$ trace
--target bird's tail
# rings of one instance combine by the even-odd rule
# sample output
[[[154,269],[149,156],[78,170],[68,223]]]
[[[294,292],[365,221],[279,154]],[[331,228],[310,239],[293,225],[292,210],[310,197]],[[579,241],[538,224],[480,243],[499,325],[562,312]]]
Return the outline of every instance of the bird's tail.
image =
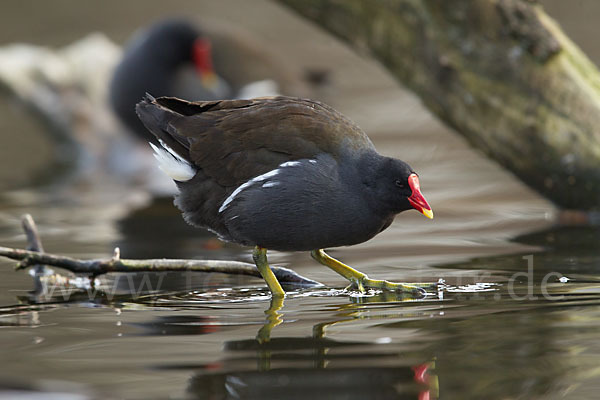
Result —
[[[158,140],[163,142],[179,156],[189,162],[192,162],[189,158],[189,142],[187,138],[178,134],[174,129],[170,128],[172,122],[184,116],[170,107],[170,103],[175,103],[177,102],[188,103],[183,100],[163,97],[156,99],[148,93],[144,98],[136,106],[136,113],[144,125]]]
[[[159,168],[175,181],[187,181],[193,178],[196,173],[196,169],[190,159],[189,150],[189,143],[186,138],[176,133],[173,129],[169,129],[170,123],[174,120],[183,116],[165,105],[161,104],[164,101],[169,102],[178,101],[185,102],[183,100],[163,98],[156,99],[147,93],[143,100],[135,106],[137,114],[144,125],[158,140],[161,146],[161,148],[151,143],[150,144],[154,151],[154,155],[158,162]]]

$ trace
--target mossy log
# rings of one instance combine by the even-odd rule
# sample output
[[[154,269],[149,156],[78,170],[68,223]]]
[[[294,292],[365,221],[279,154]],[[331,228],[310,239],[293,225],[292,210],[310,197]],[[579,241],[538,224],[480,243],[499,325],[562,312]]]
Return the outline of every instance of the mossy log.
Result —
[[[478,148],[482,150],[560,207],[578,209],[598,209],[600,205],[600,72],[535,1],[517,0],[279,0],[356,47],[370,51],[380,61],[403,83],[419,95],[426,106]]]

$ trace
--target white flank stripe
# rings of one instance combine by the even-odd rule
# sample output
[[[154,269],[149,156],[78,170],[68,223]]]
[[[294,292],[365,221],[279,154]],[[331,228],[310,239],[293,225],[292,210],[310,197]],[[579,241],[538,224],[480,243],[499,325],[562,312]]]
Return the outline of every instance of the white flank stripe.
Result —
[[[195,176],[196,171],[190,164],[171,149],[164,142],[160,141],[160,143],[163,149],[159,148],[152,143],[150,145],[154,152],[154,158],[158,161],[159,167],[162,171],[174,180],[183,182],[191,179]]]
[[[222,204],[219,209],[219,213],[223,212],[239,193],[250,186],[258,182],[261,182],[276,175],[282,171],[279,169],[283,168],[297,166],[303,164],[299,161],[290,161],[282,163],[278,167],[278,168],[256,177],[248,181],[241,185],[232,192],[230,196],[228,196]],[[275,186],[281,183],[277,181],[272,181],[270,182],[265,182],[261,187],[270,187]],[[315,163],[317,162],[311,159],[310,162]]]
[[[290,161],[283,163],[278,166],[280,167],[287,167],[296,166],[302,164],[298,161]]]
[[[270,182],[266,182],[261,186],[264,188],[275,186],[280,184],[280,182],[276,181],[268,181]]]
[[[219,213],[223,212],[235,197],[243,190],[255,183],[263,181],[278,174],[280,169],[276,169],[263,174],[258,176],[244,183],[234,190],[229,197],[227,197],[220,207],[218,211]]]

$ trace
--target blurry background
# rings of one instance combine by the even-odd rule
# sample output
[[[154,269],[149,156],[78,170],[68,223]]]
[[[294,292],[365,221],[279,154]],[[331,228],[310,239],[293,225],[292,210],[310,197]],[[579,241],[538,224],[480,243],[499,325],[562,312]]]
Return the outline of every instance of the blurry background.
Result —
[[[406,160],[419,174],[423,191],[436,213],[432,222],[415,212],[403,213],[389,229],[369,242],[331,253],[374,277],[396,280],[437,281],[440,277],[455,285],[477,282],[483,273],[492,283],[526,267],[520,255],[538,252],[542,270],[593,275],[598,262],[597,243],[598,231],[591,228],[554,228],[555,208],[493,162],[485,158],[423,108],[415,96],[401,87],[380,65],[365,54],[358,54],[277,3],[265,1],[126,1],[80,2],[67,0],[4,2],[0,19],[0,65],[12,56],[4,50],[14,43],[42,46],[56,52],[93,32],[100,32],[120,47],[136,29],[168,16],[186,17],[215,35],[214,50],[215,66],[243,83],[270,77],[284,94],[311,97],[328,103],[350,117],[368,133],[381,153]],[[154,170],[131,176],[115,168],[103,137],[117,142],[127,135],[102,100],[109,70],[98,74],[99,65],[91,70],[86,90],[50,86],[52,93],[43,93],[36,105],[17,99],[9,86],[0,97],[0,245],[22,247],[24,238],[20,229],[20,215],[28,211],[36,218],[47,251],[86,258],[107,256],[118,245],[124,258],[175,257],[250,260],[249,250],[217,241],[208,233],[185,226],[169,195],[157,196],[144,177],[168,180]],[[191,298],[164,298],[161,302],[125,302],[95,310],[56,306],[54,314],[42,309],[4,309],[5,326],[39,326],[38,331],[10,328],[2,338],[3,377],[30,383],[51,379],[82,383],[102,393],[117,393],[116,397],[165,397],[194,389],[187,368],[224,370],[253,370],[253,365],[222,350],[227,340],[250,339],[263,321],[266,302],[227,305],[203,300],[191,293]],[[557,341],[539,344],[539,331],[554,325],[555,317],[545,312],[526,314],[531,320],[519,318],[519,306],[500,319],[490,316],[497,311],[467,298],[468,311],[463,315],[449,313],[440,325],[403,325],[407,320],[443,315],[443,305],[415,306],[406,316],[400,308],[381,312],[381,319],[392,319],[383,327],[362,313],[363,323],[331,331],[337,339],[371,342],[383,338],[398,347],[352,352],[348,358],[364,365],[382,365],[382,360],[361,358],[378,351],[405,355],[408,361],[389,361],[392,368],[407,367],[437,356],[442,392],[471,390],[475,397],[529,393],[542,396],[551,383],[574,378],[558,366],[573,363],[575,372],[586,368],[585,361],[558,354],[548,361],[544,352],[568,337],[571,345],[585,348],[593,342],[587,335],[573,338],[572,331],[559,332]],[[598,65],[600,58],[597,18],[600,4],[594,0],[542,1],[547,10]],[[298,322],[278,327],[281,336],[307,336],[317,322],[353,320],[345,311],[346,298],[302,300],[286,299],[286,309]],[[334,286],[342,284],[334,274],[316,265],[307,254],[273,254],[273,262],[288,263],[302,274]],[[28,275],[11,272],[11,263],[2,260],[0,304],[10,305],[32,285]],[[188,327],[183,333],[169,331],[168,306],[196,317],[174,323]],[[485,351],[497,343],[500,351],[475,361],[464,360],[465,353]],[[246,279],[214,278],[215,285],[244,286],[258,282]],[[459,344],[449,352],[449,344],[438,338],[452,326]],[[523,342],[512,340],[501,329],[514,325]],[[531,371],[531,388],[515,367],[520,363]],[[477,374],[483,364],[489,366],[492,374],[512,369],[510,376]],[[164,283],[172,290],[182,289],[176,276]],[[119,50],[109,46],[105,66],[110,64]],[[597,326],[597,308],[590,308],[590,324]],[[576,375],[586,389],[592,380],[592,376]],[[205,327],[224,330],[220,335],[195,336],[212,332]],[[414,349],[416,342],[426,348],[425,355]],[[253,363],[254,350],[251,346],[246,357]],[[231,299],[241,303],[248,300],[242,295]],[[565,326],[576,323],[561,315]],[[582,246],[571,253],[573,242]],[[49,114],[39,114],[40,104]]]
[[[357,54],[317,28],[277,4],[266,2],[254,2],[250,6],[232,2],[168,3],[109,3],[93,6],[64,1],[53,4],[48,10],[36,3],[15,6],[3,27],[2,39],[9,43],[19,42],[46,46],[56,50],[82,38],[91,32],[101,32],[120,45],[138,28],[167,16],[192,16],[203,30],[219,32],[225,39],[223,44],[214,43],[216,69],[246,80],[272,78],[284,94],[313,97],[330,104],[355,120],[371,137],[383,153],[405,159],[421,174],[423,189],[440,217],[432,223],[421,221],[416,213],[401,216],[411,227],[409,232],[400,225],[385,232],[382,240],[396,243],[385,251],[423,261],[422,240],[427,237],[427,261],[448,261],[448,247],[461,248],[460,256],[507,251],[506,244],[496,240],[509,237],[522,230],[547,224],[552,213],[552,207],[503,170],[471,149],[462,138],[443,126],[375,62],[366,55]],[[117,220],[132,211],[150,203],[146,182],[140,184],[139,173],[128,180],[125,173],[115,169],[110,147],[105,149],[107,142],[127,136],[120,125],[112,125],[111,112],[104,102],[105,85],[96,84],[97,92],[72,99],[73,88],[57,88],[58,101],[51,99],[50,104],[62,103],[47,114],[55,113],[50,124],[29,111],[27,106],[8,95],[2,98],[3,144],[1,158],[5,166],[19,164],[19,168],[3,168],[0,177],[6,188],[22,188],[66,181],[69,202],[93,205],[94,215],[82,217],[98,220],[99,225],[108,225],[108,218]],[[111,68],[95,66],[84,68],[83,83],[107,81]],[[152,246],[156,255],[172,256],[174,243],[170,242],[166,249]],[[160,181],[169,181],[158,173],[146,174],[146,169],[141,169],[141,176],[151,175]],[[139,240],[134,231],[125,234],[125,242]],[[84,146],[69,146],[69,134]],[[33,202],[43,201],[41,193],[30,194]],[[111,210],[100,214],[95,205],[99,203]],[[466,240],[480,242],[476,249],[471,245],[463,246]],[[59,137],[61,146],[52,146],[53,138]],[[61,134],[65,126],[76,133]],[[432,247],[440,245],[438,260]],[[55,204],[66,207],[64,196]],[[77,214],[69,213],[70,218],[76,218]]]

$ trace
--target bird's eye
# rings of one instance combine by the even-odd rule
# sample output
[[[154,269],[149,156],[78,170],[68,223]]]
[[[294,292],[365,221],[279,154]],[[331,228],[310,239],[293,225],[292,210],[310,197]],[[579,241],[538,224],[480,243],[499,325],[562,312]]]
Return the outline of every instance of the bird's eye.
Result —
[[[396,180],[395,183],[396,186],[400,188],[404,188],[405,186],[401,180]]]

